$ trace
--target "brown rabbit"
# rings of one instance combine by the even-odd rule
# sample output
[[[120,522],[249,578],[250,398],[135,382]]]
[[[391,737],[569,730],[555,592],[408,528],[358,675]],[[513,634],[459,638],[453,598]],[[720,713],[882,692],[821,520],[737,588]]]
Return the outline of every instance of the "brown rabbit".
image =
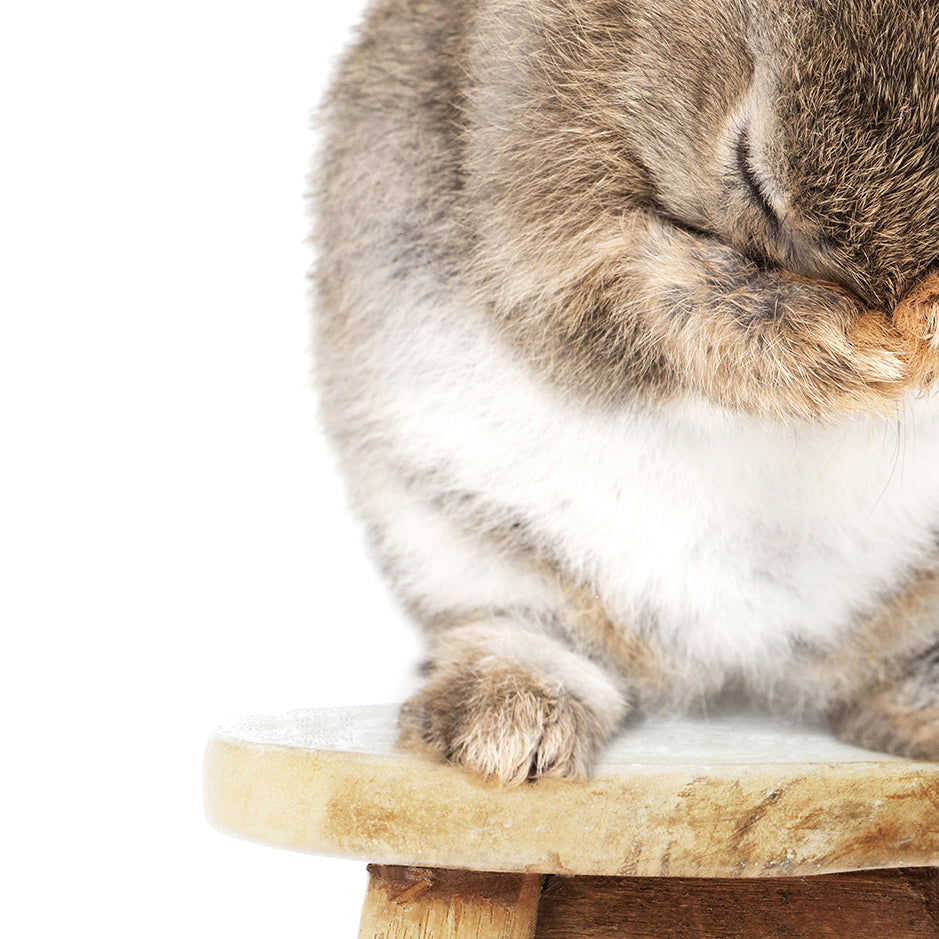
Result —
[[[939,398],[931,395],[939,363],[939,5],[928,0],[376,0],[323,106],[324,145],[316,174],[318,366],[325,418],[381,564],[431,642],[426,684],[402,708],[402,737],[482,774],[513,781],[548,774],[581,775],[629,712],[695,707],[734,692],[768,705],[824,712],[848,740],[913,756],[939,759]]]

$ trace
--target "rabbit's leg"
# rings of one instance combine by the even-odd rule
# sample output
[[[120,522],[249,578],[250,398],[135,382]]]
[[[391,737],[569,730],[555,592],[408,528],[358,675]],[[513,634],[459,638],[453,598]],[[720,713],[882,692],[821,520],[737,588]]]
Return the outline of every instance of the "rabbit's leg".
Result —
[[[650,215],[623,224],[619,247],[607,236],[603,254],[577,261],[543,252],[538,278],[540,295],[524,300],[525,306],[501,308],[507,331],[539,366],[550,368],[559,381],[607,400],[637,393],[661,399],[692,393],[736,410],[782,417],[820,417],[848,411],[891,414],[904,396],[933,380],[939,364],[939,350],[921,334],[919,314],[895,321],[884,312],[867,307],[848,291],[756,262],[726,244],[677,227]]]
[[[466,524],[465,505],[453,511],[385,480],[380,495],[367,506],[377,549],[400,597],[430,635],[430,646],[425,685],[403,705],[400,720],[403,744],[426,749],[482,775],[515,782],[542,775],[583,776],[629,709],[627,686],[621,676],[621,661],[630,657],[629,638],[614,629],[592,600],[568,585],[563,576],[518,543],[517,528]]]
[[[838,707],[832,715],[833,726],[842,737],[867,748],[889,752],[916,759],[939,760],[939,636],[933,644],[905,661],[902,668],[864,688],[847,703]]]
[[[917,758],[939,760],[939,549],[930,561],[905,579],[906,586],[855,632],[847,643],[808,663],[799,671],[803,680],[807,679],[829,697],[828,711],[833,727],[843,737],[862,746]]]
[[[434,636],[426,684],[404,704],[400,718],[403,743],[420,745],[481,775],[513,783],[547,775],[579,777],[585,775],[628,707],[621,689],[606,670],[561,639],[548,633],[535,617],[522,611],[491,612],[470,623],[448,629]]]

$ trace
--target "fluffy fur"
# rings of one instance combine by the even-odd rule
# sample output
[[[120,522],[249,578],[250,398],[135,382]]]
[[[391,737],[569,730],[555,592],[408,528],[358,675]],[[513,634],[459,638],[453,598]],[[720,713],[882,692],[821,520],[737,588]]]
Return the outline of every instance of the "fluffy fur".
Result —
[[[511,781],[548,774],[581,775],[626,715],[653,709],[697,707],[731,693],[828,714],[841,734],[866,745],[939,759],[936,651],[939,629],[939,401],[931,395],[939,368],[939,8],[926,0],[626,0],[376,0],[323,107],[325,142],[316,174],[318,364],[325,418],[384,570],[431,640],[427,682],[402,709],[402,738],[483,774]]]

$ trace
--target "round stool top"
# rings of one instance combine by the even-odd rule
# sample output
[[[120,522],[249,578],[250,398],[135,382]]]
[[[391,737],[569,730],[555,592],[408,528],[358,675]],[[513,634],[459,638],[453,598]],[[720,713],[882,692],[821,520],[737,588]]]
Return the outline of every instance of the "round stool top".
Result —
[[[914,762],[864,750],[839,741],[823,728],[748,716],[701,719],[652,719],[628,728],[612,744],[591,778],[578,782],[546,779],[511,789],[395,748],[396,706],[302,711],[243,719],[221,728],[208,744],[205,759],[205,801],[208,820],[222,831],[271,845],[380,863],[493,871],[596,875],[708,877],[779,876],[830,873],[856,869],[939,865],[939,763]]]

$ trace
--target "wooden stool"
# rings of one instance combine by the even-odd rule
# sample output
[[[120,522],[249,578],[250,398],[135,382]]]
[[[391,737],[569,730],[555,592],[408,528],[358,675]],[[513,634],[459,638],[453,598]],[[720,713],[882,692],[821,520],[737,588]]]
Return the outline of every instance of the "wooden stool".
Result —
[[[908,761],[851,747],[821,729],[746,717],[698,720],[651,720],[628,729],[613,744],[593,777],[585,782],[549,780],[510,789],[395,749],[395,707],[309,711],[246,719],[218,731],[205,752],[205,797],[209,821],[222,831],[279,847],[372,861],[359,938],[442,939],[453,937],[520,939],[612,939],[690,937],[897,939],[939,936],[939,764]]]

